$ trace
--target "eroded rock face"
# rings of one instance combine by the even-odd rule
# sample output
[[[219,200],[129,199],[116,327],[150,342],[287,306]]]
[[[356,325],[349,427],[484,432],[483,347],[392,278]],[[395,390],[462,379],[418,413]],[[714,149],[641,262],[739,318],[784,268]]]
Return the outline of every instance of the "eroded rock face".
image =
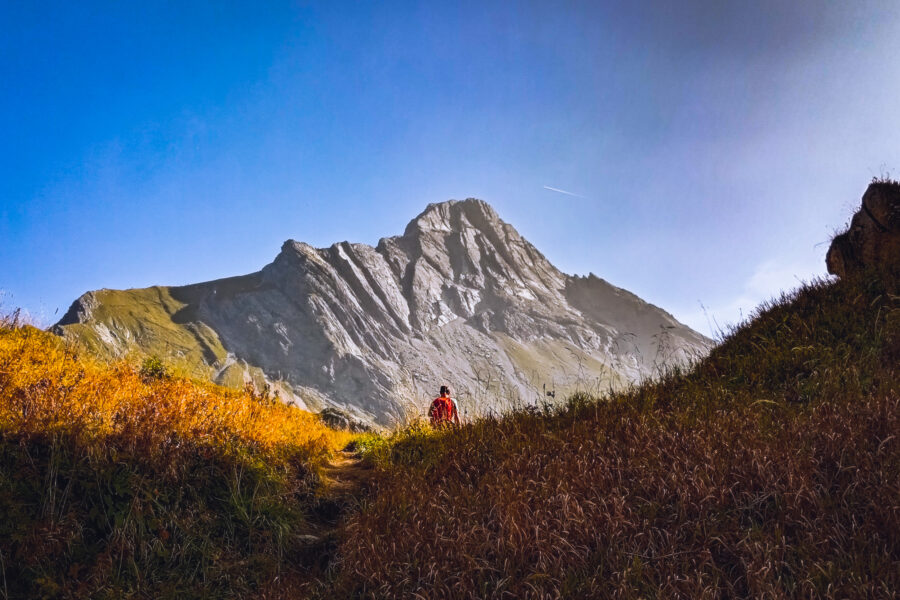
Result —
[[[863,195],[861,206],[852,219],[848,230],[834,238],[827,254],[826,261],[829,273],[842,277],[870,268],[897,268],[900,263],[900,183],[872,183]]]
[[[77,301],[53,330],[60,335],[78,338],[105,356],[117,356],[134,349],[171,355],[199,368],[223,384],[268,383],[283,398],[316,411],[332,406],[370,423],[388,424],[410,412],[421,412],[443,383],[452,385],[462,412],[470,416],[545,399],[551,390],[560,398],[577,389],[600,392],[655,373],[664,364],[681,363],[706,352],[710,342],[660,309],[593,275],[585,278],[563,274],[485,202],[473,199],[432,204],[408,225],[403,235],[380,240],[377,247],[341,242],[321,250],[293,240],[285,242],[277,258],[258,273],[188,286],[90,292]]]

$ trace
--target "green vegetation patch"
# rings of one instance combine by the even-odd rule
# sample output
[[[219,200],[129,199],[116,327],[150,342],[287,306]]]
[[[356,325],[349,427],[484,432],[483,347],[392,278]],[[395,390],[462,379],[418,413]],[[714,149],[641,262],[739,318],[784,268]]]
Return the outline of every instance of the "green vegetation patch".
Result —
[[[77,340],[88,348],[94,355],[112,359],[135,353],[162,357],[170,363],[190,373],[201,367],[225,360],[227,353],[216,333],[208,326],[191,318],[189,305],[174,298],[170,287],[156,286],[148,288],[124,290],[102,290],[95,292],[99,305],[93,310],[90,322],[69,324],[62,327],[66,337]]]

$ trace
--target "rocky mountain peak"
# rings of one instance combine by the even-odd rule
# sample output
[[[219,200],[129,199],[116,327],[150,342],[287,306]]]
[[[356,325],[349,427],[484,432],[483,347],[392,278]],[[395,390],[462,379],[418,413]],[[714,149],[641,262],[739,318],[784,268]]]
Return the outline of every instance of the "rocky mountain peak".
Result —
[[[474,198],[470,198],[463,200],[453,200],[429,204],[426,209],[410,222],[405,229],[404,236],[413,236],[431,233],[449,233],[467,228],[473,228],[483,232],[498,231],[505,225],[491,206],[485,201]]]
[[[211,380],[230,385],[267,384],[281,391],[279,396],[317,411],[332,406],[365,421],[388,424],[413,404],[425,403],[443,383],[454,385],[463,411],[475,415],[521,402],[534,402],[549,389],[563,395],[576,389],[608,389],[653,373],[658,362],[681,362],[705,352],[709,342],[662,310],[597,277],[580,278],[564,275],[483,200],[470,199],[431,204],[408,225],[403,235],[382,238],[376,247],[343,241],[321,249],[293,239],[285,241],[276,259],[257,273],[180,287],[156,287],[139,290],[103,290],[86,295],[54,329],[54,333],[78,339],[103,356],[118,357],[135,351],[153,353],[199,370],[208,369]]]

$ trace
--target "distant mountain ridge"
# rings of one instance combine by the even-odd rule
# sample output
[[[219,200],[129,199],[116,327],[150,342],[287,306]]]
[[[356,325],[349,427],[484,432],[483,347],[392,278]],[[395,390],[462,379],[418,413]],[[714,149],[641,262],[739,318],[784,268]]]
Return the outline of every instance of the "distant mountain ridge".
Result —
[[[454,386],[462,409],[469,415],[502,409],[511,402],[533,402],[550,391],[567,393],[576,389],[606,389],[653,374],[660,363],[682,363],[707,351],[710,342],[659,308],[593,275],[582,277],[563,274],[484,201],[471,199],[431,204],[407,226],[403,235],[381,239],[376,247],[343,242],[321,249],[289,239],[275,260],[257,273],[184,286],[88,292],[79,298],[51,331],[79,341],[101,356],[112,358],[135,352],[161,355],[225,385],[269,384],[282,398],[313,410],[336,407],[369,422],[387,424],[402,415],[411,401],[419,408],[445,382]]]

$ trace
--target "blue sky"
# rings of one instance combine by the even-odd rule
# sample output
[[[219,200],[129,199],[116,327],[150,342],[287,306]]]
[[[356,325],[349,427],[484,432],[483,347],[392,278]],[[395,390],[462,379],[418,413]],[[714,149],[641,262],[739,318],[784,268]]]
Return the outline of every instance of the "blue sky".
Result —
[[[900,171],[900,6],[894,2],[687,2],[487,3],[239,3],[1,3],[0,10],[0,132],[0,286],[4,310],[20,305],[42,324],[54,322],[77,296],[90,289],[182,284],[255,271],[272,260],[288,237],[324,247],[342,239],[373,244],[382,236],[395,235],[429,202],[475,196],[486,200],[561,269],[570,273],[594,273],[663,307],[707,335],[707,315],[721,324],[737,320],[760,301],[822,273],[829,235],[846,222],[871,177]]]

